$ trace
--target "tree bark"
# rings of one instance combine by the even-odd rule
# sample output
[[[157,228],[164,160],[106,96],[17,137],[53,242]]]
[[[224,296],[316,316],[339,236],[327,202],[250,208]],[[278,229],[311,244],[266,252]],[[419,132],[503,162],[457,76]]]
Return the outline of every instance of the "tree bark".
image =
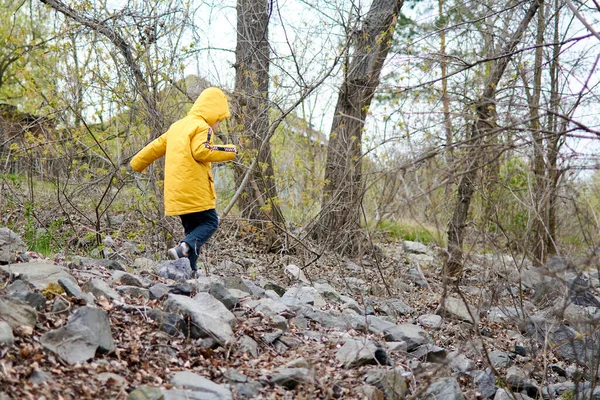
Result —
[[[546,167],[544,157],[545,150],[544,139],[541,128],[540,109],[542,82],[544,30],[545,30],[544,7],[544,1],[540,0],[540,9],[538,13],[536,43],[534,71],[534,80],[533,95],[530,104],[531,126],[533,141],[533,170],[535,178],[534,201],[533,246],[533,255],[538,265],[543,264],[547,256],[548,228],[548,193],[546,189],[547,184],[546,177]]]
[[[340,88],[329,140],[325,173],[325,184],[320,213],[315,230],[314,236],[330,249],[349,255],[357,251],[361,237],[360,230],[360,207],[363,192],[362,171],[362,133],[369,108],[380,78],[382,67],[391,46],[397,16],[403,4],[403,0],[374,0],[360,30],[352,33],[356,36],[352,58],[347,62],[344,80]]]
[[[240,164],[235,167],[236,184],[241,184],[250,161],[248,155],[259,158],[237,203],[242,216],[258,223],[271,221],[281,224],[285,222],[277,203],[277,195],[270,146],[268,142],[263,145],[263,141],[268,140],[267,136],[269,128],[269,104],[268,99],[269,77],[269,61],[270,55],[268,37],[269,9],[269,0],[237,0],[237,22],[236,71],[235,90],[233,96],[233,128],[240,143],[246,148]]]
[[[445,266],[445,273],[447,277],[458,278],[462,275],[463,263],[463,254],[462,249],[464,238],[464,233],[470,205],[475,189],[475,181],[480,164],[482,150],[479,146],[486,137],[494,133],[495,126],[495,96],[498,84],[514,51],[527,27],[539,8],[539,0],[533,0],[523,19],[509,40],[503,48],[499,57],[493,64],[482,94],[476,104],[476,113],[474,121],[471,127],[471,134],[467,156],[466,168],[459,183],[456,206],[448,226],[448,237],[447,258]]]

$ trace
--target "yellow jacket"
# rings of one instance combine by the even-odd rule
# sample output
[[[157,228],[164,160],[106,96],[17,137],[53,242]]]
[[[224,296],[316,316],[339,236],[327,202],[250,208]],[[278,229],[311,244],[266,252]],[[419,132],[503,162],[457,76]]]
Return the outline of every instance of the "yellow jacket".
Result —
[[[213,132],[211,128],[217,121],[221,121],[230,116],[228,103],[225,95],[219,88],[208,88],[202,92],[186,116],[171,125],[168,131],[147,145],[134,156],[130,163],[132,169],[138,172],[142,171],[158,158],[165,156],[164,197],[166,215],[181,215],[215,208],[216,191],[215,191],[211,163],[232,160],[236,154],[236,149],[234,145],[213,146]]]

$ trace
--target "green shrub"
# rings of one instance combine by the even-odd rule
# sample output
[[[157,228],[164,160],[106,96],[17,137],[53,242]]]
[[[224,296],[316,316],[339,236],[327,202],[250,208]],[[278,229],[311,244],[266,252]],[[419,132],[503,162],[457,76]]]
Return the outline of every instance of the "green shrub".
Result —
[[[444,239],[440,233],[434,228],[430,229],[421,224],[405,222],[386,221],[382,221],[376,227],[377,231],[386,233],[391,239],[399,239],[419,242],[425,244],[434,243],[440,245],[444,245]]]
[[[65,218],[58,218],[52,221],[47,228],[41,229],[37,227],[33,215],[33,206],[31,202],[26,203],[25,218],[25,232],[23,238],[29,250],[40,253],[46,256],[50,256],[59,251],[64,247],[66,241],[68,240],[69,232],[62,230]]]

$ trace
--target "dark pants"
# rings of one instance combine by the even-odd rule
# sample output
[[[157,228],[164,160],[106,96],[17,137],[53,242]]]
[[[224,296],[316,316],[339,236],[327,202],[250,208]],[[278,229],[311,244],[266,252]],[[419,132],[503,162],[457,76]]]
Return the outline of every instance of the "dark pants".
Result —
[[[218,216],[215,209],[211,209],[205,211],[181,215],[180,217],[185,231],[186,237],[182,240],[189,245],[190,249],[188,256],[192,270],[197,271],[197,261],[200,251],[200,247],[212,236],[219,226]]]

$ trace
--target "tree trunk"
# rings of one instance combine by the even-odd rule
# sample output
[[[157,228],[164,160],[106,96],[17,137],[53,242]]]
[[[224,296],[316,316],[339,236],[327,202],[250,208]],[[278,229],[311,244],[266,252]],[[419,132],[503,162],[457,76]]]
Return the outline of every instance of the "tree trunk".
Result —
[[[327,247],[349,255],[357,252],[361,238],[360,219],[360,207],[363,192],[362,171],[362,133],[368,111],[375,91],[379,84],[380,74],[391,44],[398,15],[404,0],[374,0],[360,31],[354,32],[356,42],[351,59],[346,66],[344,80],[340,88],[329,140],[325,173],[325,183],[320,214],[314,236]]]
[[[444,12],[444,0],[439,0],[438,4],[439,12],[439,16],[441,23],[439,27],[440,33],[440,39],[441,67],[442,97],[441,97],[443,108],[444,127],[446,139],[446,159],[449,166],[451,165],[452,158],[453,131],[450,110],[450,104],[447,87],[448,83],[447,70],[446,39],[445,29],[446,27]]]
[[[531,126],[533,141],[533,170],[535,177],[534,199],[533,248],[533,253],[534,259],[538,265],[543,264],[547,256],[548,208],[548,193],[546,189],[547,184],[546,177],[546,167],[544,158],[545,146],[541,126],[540,111],[542,80],[544,31],[545,27],[544,10],[544,1],[540,0],[540,9],[538,13],[538,23],[536,39],[536,44],[534,72],[534,80],[533,95],[530,104]]]
[[[260,224],[267,220],[282,224],[284,220],[277,203],[277,197],[270,146],[267,141],[258,154],[264,140],[268,141],[269,115],[268,90],[269,86],[269,59],[270,55],[268,38],[269,0],[237,0],[237,11],[236,81],[233,97],[233,128],[245,150],[244,155],[235,169],[236,183],[240,185],[252,157],[258,157],[258,162],[252,172],[248,183],[239,199],[238,204],[242,216]]]
[[[555,0],[554,29],[554,35],[553,56],[550,65],[550,83],[551,91],[550,106],[551,112],[549,116],[549,130],[551,134],[548,149],[548,189],[549,193],[548,212],[548,228],[547,243],[548,255],[557,254],[556,239],[557,230],[556,225],[556,211],[557,205],[556,200],[558,183],[560,176],[557,163],[560,145],[560,141],[563,131],[559,131],[558,116],[560,102],[559,89],[559,58],[562,47],[559,42],[560,7],[559,0]]]
[[[445,269],[446,276],[454,278],[460,278],[462,271],[463,254],[462,249],[464,238],[464,233],[470,205],[475,188],[475,181],[480,164],[481,150],[479,146],[486,137],[492,134],[495,126],[495,96],[498,84],[515,49],[528,25],[535,15],[539,6],[539,0],[533,0],[530,7],[518,27],[504,47],[499,57],[493,64],[482,94],[476,104],[476,113],[474,121],[471,127],[471,136],[469,140],[470,149],[467,154],[468,160],[465,170],[459,183],[457,201],[453,215],[448,226],[448,251]]]

